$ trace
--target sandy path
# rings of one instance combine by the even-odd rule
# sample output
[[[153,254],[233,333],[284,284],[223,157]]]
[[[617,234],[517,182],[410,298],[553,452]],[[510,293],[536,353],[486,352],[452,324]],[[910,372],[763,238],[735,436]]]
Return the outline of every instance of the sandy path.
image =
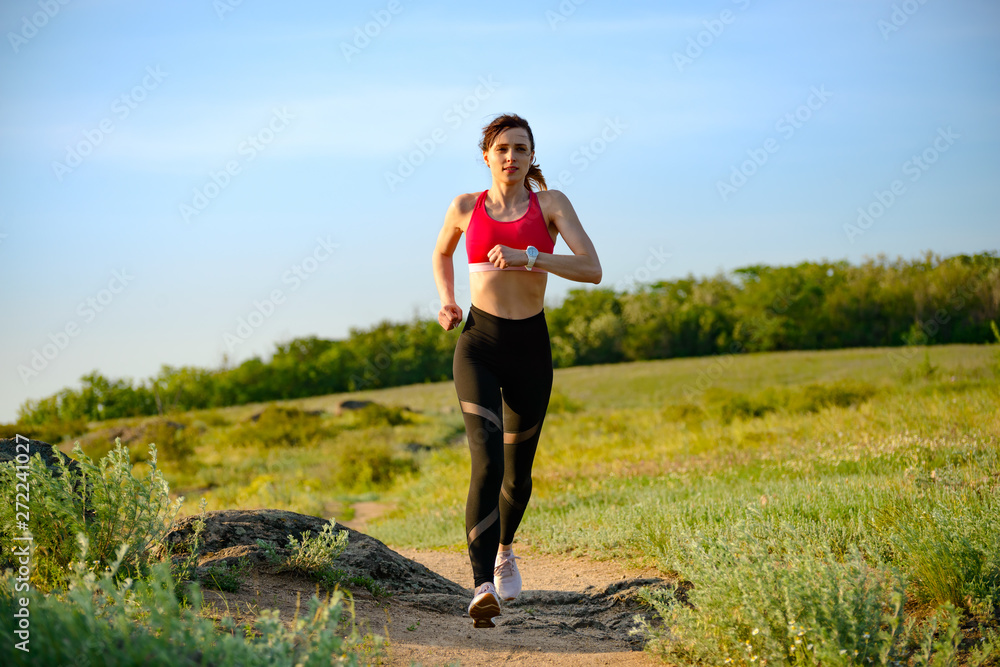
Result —
[[[625,640],[634,612],[634,590],[640,585],[656,584],[660,573],[627,569],[616,563],[541,554],[518,548],[525,590],[516,602],[506,603],[494,629],[474,629],[464,610],[469,600],[451,598],[428,601],[419,597],[400,596],[390,602],[388,611],[356,598],[358,617],[367,619],[373,632],[388,633],[390,641],[387,664],[392,665],[566,665],[602,665],[649,666],[662,664],[638,649],[637,639]],[[470,589],[473,583],[466,554],[403,549],[397,552]]]
[[[360,632],[387,637],[386,653],[373,662],[385,665],[600,665],[651,666],[659,663],[642,652],[642,637],[631,634],[637,615],[650,619],[650,609],[642,604],[637,593],[644,587],[669,587],[657,571],[632,569],[615,560],[598,562],[585,558],[539,553],[519,543],[516,547],[525,588],[517,600],[504,603],[495,628],[475,630],[466,610],[472,595],[471,570],[466,552],[406,550],[395,551],[367,535],[349,530],[349,546],[338,558]],[[292,532],[301,535],[326,527],[324,519],[278,510],[227,510],[210,513],[199,538],[199,576],[210,577],[209,564],[248,562],[255,564],[234,593],[205,588],[203,613],[212,618],[231,617],[239,627],[254,623],[263,609],[274,609],[289,623],[309,607],[303,606],[314,593],[325,597],[317,582],[293,571],[271,568],[257,540],[264,539],[275,543]],[[194,531],[194,517],[188,517],[170,534],[171,543],[184,544]],[[362,577],[393,594],[373,597],[368,586],[345,577]]]

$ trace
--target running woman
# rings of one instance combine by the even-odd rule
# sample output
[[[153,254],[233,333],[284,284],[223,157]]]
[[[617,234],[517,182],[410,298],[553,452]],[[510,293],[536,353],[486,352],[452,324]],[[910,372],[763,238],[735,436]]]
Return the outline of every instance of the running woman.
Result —
[[[601,283],[602,269],[595,249],[566,195],[548,188],[535,159],[533,135],[527,121],[516,115],[500,115],[484,128],[480,148],[493,180],[488,191],[458,195],[449,207],[432,256],[433,272],[442,305],[437,318],[445,331],[457,327],[463,320],[462,308],[455,302],[453,254],[463,233],[466,237],[472,303],[455,349],[453,368],[457,395],[464,419],[471,456],[471,479],[466,508],[466,534],[476,593],[467,611],[477,627],[495,627],[492,618],[500,614],[500,600],[513,600],[523,587],[512,545],[531,493],[531,469],[550,396],[553,377],[551,349],[543,307],[548,272],[576,282]],[[561,234],[573,255],[552,254],[557,236]]]

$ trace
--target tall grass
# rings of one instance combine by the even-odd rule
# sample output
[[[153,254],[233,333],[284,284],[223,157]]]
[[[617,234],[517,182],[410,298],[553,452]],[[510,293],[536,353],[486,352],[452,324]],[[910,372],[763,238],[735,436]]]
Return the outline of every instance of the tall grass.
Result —
[[[275,610],[262,611],[251,628],[237,628],[230,617],[224,617],[219,625],[201,614],[202,597],[198,585],[189,584],[181,597],[175,593],[175,583],[166,564],[155,564],[147,578],[122,580],[119,572],[122,562],[119,557],[102,573],[91,572],[80,561],[67,575],[67,589],[46,596],[34,589],[14,594],[16,582],[13,576],[0,581],[0,617],[6,637],[14,638],[15,598],[27,598],[30,612],[30,639],[26,652],[7,647],[7,665],[112,665],[127,667],[212,665],[220,667],[323,665],[358,665],[377,655],[383,643],[376,638],[364,637],[357,631],[343,593],[338,591],[322,599],[313,595],[303,616],[285,620]],[[85,539],[80,553],[87,559]]]
[[[586,393],[598,407],[548,416],[536,462],[534,496],[518,538],[542,550],[633,560],[691,583],[683,602],[651,590],[646,596],[664,622],[643,627],[650,647],[668,662],[686,664],[938,664],[998,660],[996,636],[1000,588],[1000,386],[990,367],[991,350],[965,348],[963,356],[934,351],[935,374],[918,376],[921,355],[912,355],[908,365],[880,375],[860,367],[851,379],[824,365],[833,355],[766,355],[775,370],[765,375],[763,359],[737,359],[700,393],[684,392],[684,383],[704,376],[695,368],[679,368],[677,382],[671,364],[663,364],[658,385],[648,366],[636,368],[634,382],[644,393],[627,394],[628,375],[612,376],[609,369],[588,369],[592,380],[562,386],[571,401]],[[394,544],[459,548],[468,459],[459,452],[427,462],[423,474],[433,473],[436,485],[418,479],[405,489],[400,514],[375,526],[375,535]],[[849,367],[864,351],[836,353]]]
[[[642,627],[651,650],[676,663],[887,664],[978,664],[997,660],[1000,481],[1000,385],[995,345],[746,355],[560,369],[534,468],[534,495],[517,539],[540,550],[621,559],[650,566],[689,584],[681,601],[653,590],[646,597],[663,621]],[[167,478],[208,501],[208,507],[261,506],[286,508],[328,517],[360,496],[396,504],[396,512],[369,526],[369,533],[393,545],[462,549],[469,460],[453,385],[442,383],[300,400],[273,411],[275,432],[314,433],[283,444],[243,437],[253,431],[246,418],[262,406],[227,409],[197,422],[202,433],[193,452],[198,468],[167,467]],[[332,415],[344,398],[376,400],[380,405],[365,412]]]
[[[117,440],[115,449],[95,463],[77,447],[73,452],[78,464],[77,472],[71,471],[61,460],[58,477],[49,472],[38,456],[31,457],[26,474],[30,491],[29,519],[26,531],[15,530],[15,506],[8,502],[0,506],[0,570],[15,566],[12,555],[16,537],[25,531],[32,536],[32,584],[43,590],[61,587],[72,563],[81,558],[77,535],[85,535],[90,548],[87,566],[93,571],[103,570],[114,560],[118,549],[124,547],[123,568],[133,574],[143,571],[151,561],[150,551],[166,534],[179,510],[180,500],[171,500],[166,480],[156,465],[157,456],[155,445],[150,447],[151,466],[145,476],[134,477],[127,447]],[[0,489],[11,499],[19,480],[13,466],[0,466]]]
[[[150,444],[148,475],[135,475],[127,448],[119,441],[109,454],[95,463],[78,448],[74,449],[79,467],[74,471],[63,465],[55,475],[35,455],[18,477],[13,466],[0,465],[0,491],[13,499],[16,486],[29,486],[30,519],[26,529],[17,528],[12,506],[0,506],[2,556],[0,582],[0,627],[8,641],[6,664],[19,665],[280,665],[359,664],[378,655],[382,639],[359,635],[341,592],[323,599],[312,597],[306,616],[282,620],[276,611],[261,611],[252,627],[237,629],[229,617],[219,625],[201,613],[202,598],[198,584],[184,580],[191,572],[190,562],[177,568],[161,545],[174,520],[181,501],[171,500],[167,483],[157,467],[156,447]],[[289,565],[301,571],[333,572],[333,562],[346,546],[346,532],[334,535],[332,522],[318,536],[289,541]],[[25,570],[22,556],[14,563],[14,538],[30,537],[31,548]]]

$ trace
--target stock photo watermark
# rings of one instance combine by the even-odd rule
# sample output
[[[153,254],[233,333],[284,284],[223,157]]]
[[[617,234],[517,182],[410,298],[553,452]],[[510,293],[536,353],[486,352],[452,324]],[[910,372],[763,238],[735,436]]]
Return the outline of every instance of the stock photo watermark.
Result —
[[[712,358],[707,368],[702,369],[694,381],[686,384],[682,390],[686,400],[693,402],[702,394],[714,385],[735,362],[736,355],[748,352],[747,344],[739,340],[734,340],[730,343],[729,352]],[[763,317],[757,316],[741,327],[740,331],[747,343],[755,343],[761,340],[761,331],[765,329],[766,325]],[[781,315],[787,312],[794,296],[786,290],[779,290],[764,312],[776,315]]]
[[[247,136],[237,147],[236,152],[240,159],[231,159],[217,170],[210,170],[207,181],[200,187],[195,187],[190,202],[185,201],[179,204],[179,213],[185,223],[190,223],[192,218],[200,215],[232,182],[234,177],[242,173],[244,166],[252,162],[284,131],[295,116],[283,108],[274,110],[267,124],[256,132]]]
[[[899,31],[920,9],[929,0],[905,0],[901,3],[892,5],[892,11],[888,19],[878,19],[877,26],[883,37],[884,41],[888,41],[890,35],[895,32]]]
[[[396,188],[416,172],[439,147],[449,139],[448,131],[443,127],[437,127],[423,137],[414,140],[414,149],[398,157],[398,165],[394,171],[384,171],[384,177],[390,192],[395,192]],[[473,92],[454,104],[444,112],[442,118],[446,125],[453,130],[459,128],[484,102],[490,98],[500,85],[491,75],[478,77],[479,84]]]
[[[214,0],[213,7],[220,21],[225,19],[227,14],[231,13],[243,4],[243,0]]]
[[[79,303],[75,312],[82,320],[82,325],[78,319],[71,319],[55,332],[49,332],[47,342],[31,350],[29,363],[18,365],[17,371],[25,386],[47,368],[61,353],[67,349],[72,339],[80,335],[84,326],[91,323],[112,304],[135,278],[125,269],[112,271],[112,276],[105,287]]]
[[[833,95],[824,85],[811,87],[810,93],[805,102],[792,111],[784,114],[776,121],[774,128],[781,136],[780,140],[773,137],[766,138],[760,146],[746,150],[748,158],[738,165],[732,165],[729,179],[716,181],[716,188],[723,202],[728,201],[729,197],[737,192],[769,161],[770,157],[780,150],[782,141],[788,141],[824,106]]]
[[[556,8],[556,10],[547,10],[545,16],[551,29],[556,30],[559,25],[566,22],[576,11],[578,7],[584,4],[587,0],[562,0]]]
[[[15,486],[15,528],[21,532],[21,536],[14,536],[12,541],[24,543],[11,548],[11,556],[17,560],[16,582],[12,592],[28,592],[30,584],[31,558],[31,544],[33,539],[28,529],[30,518],[30,470],[29,466],[30,440],[19,434],[15,434],[15,454],[14,459],[17,482]],[[29,598],[22,597],[15,600],[13,617],[15,624],[14,633],[21,641],[14,644],[15,649],[30,653],[30,621]]]
[[[703,29],[693,36],[687,37],[687,47],[682,51],[674,51],[672,55],[674,63],[679,72],[683,72],[685,67],[691,65],[725,32],[726,28],[736,21],[737,16],[731,9],[721,10],[717,18],[702,20]],[[750,0],[731,0],[744,12],[750,5]]]
[[[378,351],[366,359],[362,375],[355,373],[351,374],[350,383],[353,391],[361,391],[373,386],[380,377],[382,373],[392,365],[395,356],[406,349],[408,342],[400,342],[393,338],[381,344]]]
[[[857,209],[858,216],[855,223],[844,223],[843,228],[849,242],[853,244],[858,236],[861,236],[883,217],[894,204],[907,193],[907,184],[901,179],[894,179],[886,189],[873,191],[873,201]],[[924,150],[904,162],[900,168],[911,183],[917,183],[923,176],[956,142],[961,136],[953,131],[951,125],[946,128],[938,128],[936,136]]]
[[[609,146],[617,141],[629,126],[618,117],[613,119],[607,118],[601,131],[588,142],[577,147],[570,155],[570,164],[576,167],[576,174],[584,172],[608,150]],[[573,171],[564,169],[557,174],[555,180],[550,182],[550,189],[560,189],[573,183],[575,179]]]
[[[618,292],[626,292],[636,285],[648,283],[654,272],[663,268],[672,257],[672,253],[665,252],[662,246],[657,248],[649,247],[646,261],[633,270],[629,275],[623,277],[616,282],[614,288]]]
[[[9,31],[7,35],[9,41],[15,54],[19,52],[20,48],[37,35],[39,31],[48,25],[49,21],[55,17],[70,0],[38,0],[37,5],[41,11],[33,13],[30,17],[26,15],[22,17],[20,29],[18,32]]]
[[[105,117],[93,128],[83,132],[83,138],[73,145],[67,145],[65,155],[62,162],[56,160],[52,162],[53,172],[60,182],[82,164],[84,160],[92,154],[116,128],[116,121],[121,122],[128,118],[131,113],[169,76],[157,66],[146,66],[144,77],[132,89],[113,100],[110,106],[111,116]]]
[[[317,237],[316,244],[310,253],[287,269],[281,276],[281,283],[288,286],[288,293],[282,288],[272,289],[263,299],[253,300],[252,308],[246,316],[240,316],[233,332],[224,332],[223,339],[229,353],[234,352],[238,346],[250,339],[254,333],[268,321],[287,300],[288,294],[296,291],[318,271],[332,256],[339,244],[333,243],[328,235],[326,238]]]
[[[384,8],[371,13],[372,19],[363,25],[355,26],[353,39],[350,43],[343,41],[339,44],[341,51],[348,63],[355,57],[361,54],[391,23],[394,17],[402,13],[404,8],[398,0],[390,0]]]
[[[980,276],[977,281],[971,285],[963,284],[952,290],[947,297],[948,308],[939,308],[929,317],[922,320],[918,318],[914,322],[916,330],[905,338],[906,346],[894,349],[887,357],[894,372],[907,366],[919,353],[917,347],[933,344],[933,339],[939,332],[942,326],[946,324],[956,315],[960,314],[965,307],[969,300],[988,278]]]

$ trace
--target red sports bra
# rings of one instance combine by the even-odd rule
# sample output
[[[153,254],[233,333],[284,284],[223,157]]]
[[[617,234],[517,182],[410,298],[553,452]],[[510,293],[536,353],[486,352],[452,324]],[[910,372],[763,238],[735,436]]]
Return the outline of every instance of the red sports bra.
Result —
[[[520,219],[506,222],[497,221],[490,217],[484,205],[488,189],[479,195],[466,232],[466,248],[470,272],[500,270],[489,261],[488,253],[495,245],[500,244],[521,250],[530,245],[536,247],[540,252],[551,253],[555,244],[550,235],[535,192],[530,192],[528,210]],[[509,268],[504,270],[527,270],[522,266]],[[546,272],[542,269],[534,268],[533,271]]]

